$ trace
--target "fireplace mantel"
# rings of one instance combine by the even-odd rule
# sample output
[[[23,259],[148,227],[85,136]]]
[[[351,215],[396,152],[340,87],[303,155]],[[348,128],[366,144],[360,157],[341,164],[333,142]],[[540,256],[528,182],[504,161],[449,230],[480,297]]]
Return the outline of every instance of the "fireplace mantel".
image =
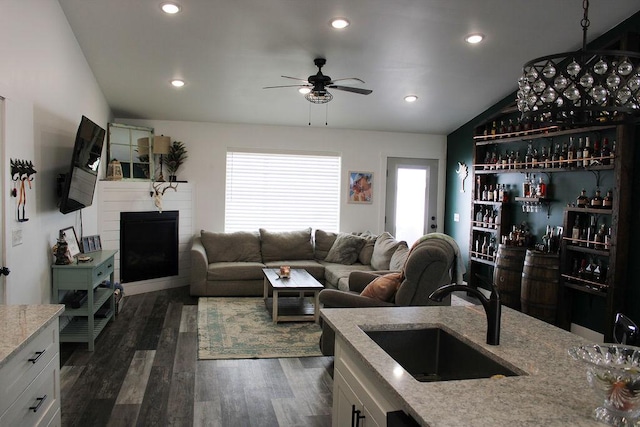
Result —
[[[153,189],[150,182],[140,181],[99,181],[98,186],[98,227],[103,249],[111,249],[120,250],[120,212],[142,212],[156,210],[153,197],[149,194]],[[188,285],[190,269],[190,256],[189,247],[193,235],[194,213],[194,184],[180,182],[176,191],[169,190],[164,193],[162,206],[164,210],[179,210],[179,245],[178,249],[179,263],[179,274],[175,276],[152,279],[123,284],[126,295],[130,295]],[[120,253],[116,253],[115,281],[120,281]]]

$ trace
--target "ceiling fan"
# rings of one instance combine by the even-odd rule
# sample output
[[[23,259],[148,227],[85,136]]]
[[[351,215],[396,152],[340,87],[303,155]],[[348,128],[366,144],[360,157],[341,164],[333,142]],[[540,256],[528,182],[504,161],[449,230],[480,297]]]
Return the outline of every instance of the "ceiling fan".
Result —
[[[305,93],[305,98],[312,103],[321,104],[326,103],[332,100],[333,96],[327,89],[335,89],[365,95],[372,93],[372,90],[348,86],[337,85],[336,82],[341,81],[353,81],[357,83],[364,83],[363,79],[355,78],[350,78],[334,79],[322,73],[321,69],[326,63],[326,58],[315,58],[314,63],[318,68],[318,72],[314,75],[309,76],[307,79],[285,76],[280,76],[284,78],[300,81],[301,83],[294,85],[284,85],[264,87],[264,89],[280,88],[285,87],[298,87],[301,92]]]

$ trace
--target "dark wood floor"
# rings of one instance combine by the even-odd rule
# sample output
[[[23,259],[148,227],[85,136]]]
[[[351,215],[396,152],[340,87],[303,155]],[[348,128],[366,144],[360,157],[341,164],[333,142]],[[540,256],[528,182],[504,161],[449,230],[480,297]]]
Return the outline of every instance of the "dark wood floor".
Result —
[[[332,358],[321,357],[303,358],[197,361],[197,299],[189,296],[187,287],[125,297],[123,311],[105,329],[97,340],[94,352],[86,351],[86,344],[61,344],[61,395],[62,426],[324,426],[331,425],[332,381],[330,374]]]

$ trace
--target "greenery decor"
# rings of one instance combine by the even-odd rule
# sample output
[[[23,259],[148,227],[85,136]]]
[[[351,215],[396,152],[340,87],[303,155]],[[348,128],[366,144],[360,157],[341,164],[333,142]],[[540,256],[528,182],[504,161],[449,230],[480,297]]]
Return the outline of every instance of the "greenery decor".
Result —
[[[180,167],[186,160],[188,158],[187,151],[181,141],[175,141],[169,146],[169,151],[167,155],[163,157],[163,163],[166,167],[171,180],[174,180],[177,172]]]

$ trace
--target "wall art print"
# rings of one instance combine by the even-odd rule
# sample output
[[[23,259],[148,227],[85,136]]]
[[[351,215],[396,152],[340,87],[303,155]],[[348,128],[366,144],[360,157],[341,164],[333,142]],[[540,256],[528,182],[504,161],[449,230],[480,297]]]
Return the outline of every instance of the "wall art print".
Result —
[[[373,184],[373,173],[371,172],[350,171],[349,176],[348,203],[367,204],[372,204]]]

